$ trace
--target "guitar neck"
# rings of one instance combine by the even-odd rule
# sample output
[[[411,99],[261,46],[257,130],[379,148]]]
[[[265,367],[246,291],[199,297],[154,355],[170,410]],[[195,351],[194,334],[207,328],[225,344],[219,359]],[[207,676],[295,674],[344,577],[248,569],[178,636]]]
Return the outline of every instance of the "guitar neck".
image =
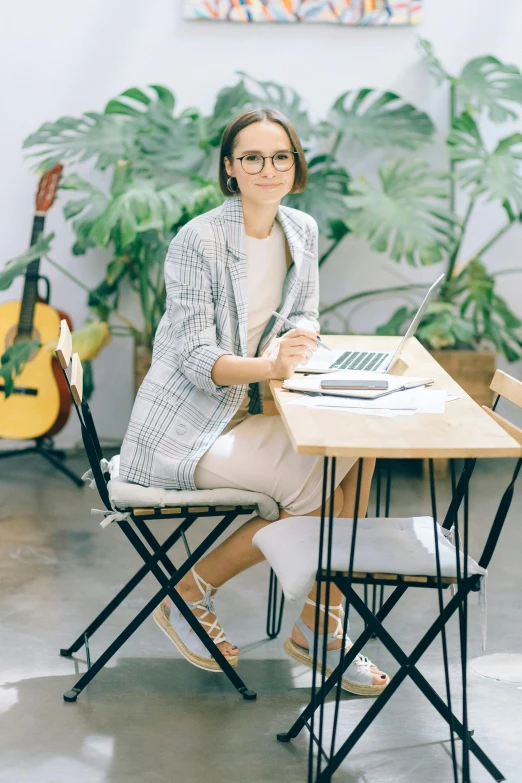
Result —
[[[35,304],[38,297],[38,284],[40,259],[38,258],[31,262],[26,269],[26,273],[18,326],[17,337],[27,339],[32,336]],[[35,214],[33,223],[30,246],[34,246],[42,234],[44,228],[45,216],[41,214]]]

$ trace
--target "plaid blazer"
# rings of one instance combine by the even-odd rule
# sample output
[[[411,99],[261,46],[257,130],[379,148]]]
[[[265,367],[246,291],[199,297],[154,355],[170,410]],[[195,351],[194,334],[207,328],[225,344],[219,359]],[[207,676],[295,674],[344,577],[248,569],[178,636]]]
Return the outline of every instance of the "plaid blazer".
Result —
[[[247,258],[241,196],[234,196],[219,207],[193,219],[182,228],[170,244],[165,263],[167,306],[156,333],[151,367],[138,392],[121,450],[120,473],[125,480],[142,485],[184,490],[195,490],[194,471],[199,460],[210,447],[236,412],[248,389],[248,385],[218,386],[212,381],[211,370],[217,359],[224,354],[247,356]],[[316,221],[309,215],[293,208],[279,206],[278,217],[286,236],[293,262],[287,271],[279,312],[304,328],[318,330],[318,231]],[[287,330],[281,320],[272,317],[260,339],[258,356],[272,339]],[[262,413],[262,401],[258,383],[250,385],[250,413]]]

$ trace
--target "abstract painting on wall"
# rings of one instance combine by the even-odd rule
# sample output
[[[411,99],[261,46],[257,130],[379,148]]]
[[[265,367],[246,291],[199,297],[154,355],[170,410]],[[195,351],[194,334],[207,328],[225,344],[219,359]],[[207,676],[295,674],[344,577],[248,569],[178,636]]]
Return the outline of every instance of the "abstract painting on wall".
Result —
[[[249,23],[330,23],[342,25],[375,26],[407,25],[419,23],[421,19],[423,0],[184,0],[184,17],[188,19],[226,21]]]

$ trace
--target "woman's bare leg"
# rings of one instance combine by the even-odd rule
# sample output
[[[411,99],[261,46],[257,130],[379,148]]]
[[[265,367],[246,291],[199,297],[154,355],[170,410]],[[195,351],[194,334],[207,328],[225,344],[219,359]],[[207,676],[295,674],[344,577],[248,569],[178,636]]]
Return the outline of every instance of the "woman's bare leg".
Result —
[[[353,518],[355,509],[356,491],[359,466],[359,461],[352,468],[340,483],[343,493],[343,504],[336,516],[343,518]],[[358,519],[364,518],[367,513],[371,483],[375,466],[375,459],[365,458],[363,464],[359,504]],[[339,616],[341,612],[331,609],[331,607],[340,606],[343,599],[342,593],[335,585],[331,584],[330,589],[329,603],[330,611]],[[305,604],[300,618],[310,629],[314,629],[315,619],[315,606]],[[308,597],[315,602],[325,603],[326,585],[322,582],[320,586],[316,581]],[[308,644],[300,630],[294,625],[291,636],[295,643],[307,649]],[[380,685],[387,676],[375,667],[372,671],[374,685]],[[323,635],[325,626],[325,613],[319,612],[319,633]],[[337,620],[328,617],[328,632],[334,631],[338,624]],[[340,647],[343,640],[339,639],[329,644],[328,649],[336,649]]]
[[[239,528],[228,538],[200,560],[197,565],[197,572],[203,580],[218,588],[240,573],[264,560],[264,556],[260,549],[252,545],[252,539],[257,531],[271,523],[258,517],[254,517]],[[335,517],[353,516],[358,466],[357,462],[335,491],[333,508]],[[372,460],[365,460],[360,502],[360,518],[366,514],[371,477],[373,470]],[[201,596],[190,571],[178,584],[177,589],[183,599],[189,601],[195,601]],[[343,595],[335,585],[330,585],[330,605],[340,605]],[[305,604],[301,617],[307,625],[314,623],[314,607]],[[224,642],[219,645],[222,653],[237,655],[237,648],[228,642]],[[319,516],[322,511],[318,508],[308,513],[309,516]],[[281,511],[279,519],[292,517],[288,512]],[[314,585],[309,597],[315,600],[316,589]],[[321,602],[324,603],[324,585],[321,585]],[[329,513],[330,504],[328,500],[325,513]],[[335,622],[330,618],[329,623],[335,627]]]
[[[197,563],[197,572],[202,579],[218,588],[230,579],[254,565],[261,562],[265,559],[260,549],[252,545],[252,538],[258,530],[271,523],[256,516],[244,524],[233,533],[229,537]],[[196,601],[200,596],[200,592],[190,571],[178,584],[177,589],[183,599],[187,601]],[[334,496],[334,514],[338,516],[343,504],[343,498],[342,489],[338,487]],[[237,648],[228,642],[223,642],[219,646],[223,653],[237,655]],[[281,510],[279,519],[287,518],[293,516],[287,512]],[[306,514],[312,516],[316,516],[320,514],[320,508]],[[331,505],[327,500],[327,514]],[[212,623],[212,617],[206,618]],[[341,595],[339,591],[339,601]]]

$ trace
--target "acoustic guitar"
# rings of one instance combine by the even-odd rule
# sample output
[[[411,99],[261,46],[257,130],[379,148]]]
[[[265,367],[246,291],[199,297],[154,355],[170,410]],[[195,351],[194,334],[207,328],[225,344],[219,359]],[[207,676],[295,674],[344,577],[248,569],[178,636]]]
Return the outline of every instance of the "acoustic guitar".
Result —
[[[66,383],[56,358],[44,347],[35,351],[16,378],[14,388],[10,396],[6,399],[3,385],[0,381],[0,438],[21,439],[35,439],[52,436],[62,429],[69,416],[71,404]],[[48,305],[49,285],[47,280],[47,296],[45,300],[38,295],[39,269],[40,258],[29,263],[26,270],[22,301],[8,301],[0,306],[0,356],[16,341],[35,339],[44,345],[59,335],[60,320],[64,318],[72,329],[69,317]],[[33,221],[31,245],[35,244],[43,233],[46,212],[53,204],[62,169],[62,165],[57,165],[40,178],[36,199],[36,209]]]

